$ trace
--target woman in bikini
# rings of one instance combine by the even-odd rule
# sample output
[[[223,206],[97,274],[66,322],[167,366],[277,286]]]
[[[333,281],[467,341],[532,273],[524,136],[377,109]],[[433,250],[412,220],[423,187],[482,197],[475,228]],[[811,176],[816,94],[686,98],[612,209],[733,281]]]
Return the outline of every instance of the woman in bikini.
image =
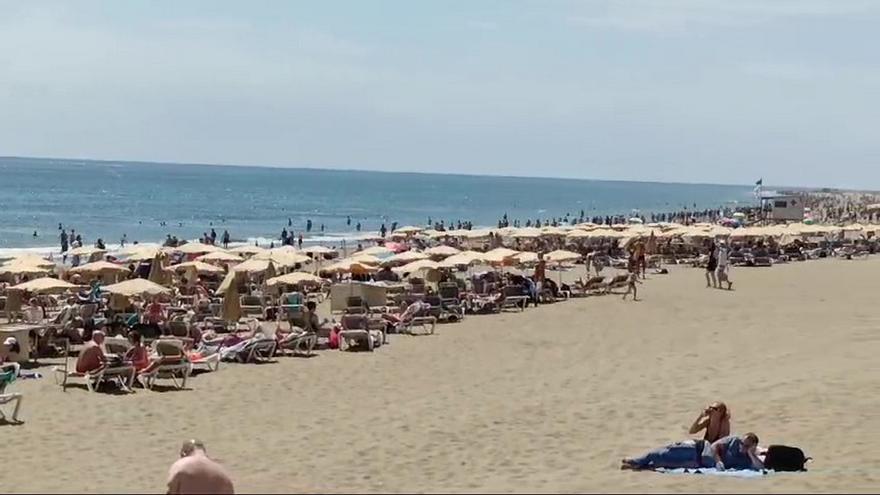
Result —
[[[714,442],[719,439],[730,435],[730,413],[725,403],[721,402],[714,402],[702,411],[689,429],[689,433],[693,435],[705,430],[703,439],[708,442]]]

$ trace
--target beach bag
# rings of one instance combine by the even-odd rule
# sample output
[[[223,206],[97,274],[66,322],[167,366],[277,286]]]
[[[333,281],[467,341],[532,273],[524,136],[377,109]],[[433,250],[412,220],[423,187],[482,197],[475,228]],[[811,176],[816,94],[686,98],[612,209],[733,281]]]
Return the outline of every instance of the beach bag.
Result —
[[[338,329],[334,327],[331,331],[329,339],[329,349],[339,349],[339,333]]]
[[[806,471],[805,465],[811,458],[805,456],[804,452],[800,448],[781,445],[770,445],[767,450],[765,457],[764,464],[765,469],[785,472]]]

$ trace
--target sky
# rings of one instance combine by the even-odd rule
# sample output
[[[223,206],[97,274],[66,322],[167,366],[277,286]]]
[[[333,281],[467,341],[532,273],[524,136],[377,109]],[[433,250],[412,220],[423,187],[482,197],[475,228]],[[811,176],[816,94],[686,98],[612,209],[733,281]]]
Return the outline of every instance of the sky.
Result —
[[[554,177],[747,184],[764,177],[764,184],[880,188],[880,0],[422,0],[318,1],[136,0],[22,1],[0,0],[0,156],[31,156]]]

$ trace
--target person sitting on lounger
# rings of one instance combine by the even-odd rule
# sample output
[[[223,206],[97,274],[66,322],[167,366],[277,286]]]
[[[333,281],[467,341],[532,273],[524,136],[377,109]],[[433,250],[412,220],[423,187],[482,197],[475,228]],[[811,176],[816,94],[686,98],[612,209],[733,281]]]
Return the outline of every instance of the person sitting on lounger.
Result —
[[[107,365],[107,359],[101,347],[104,341],[105,336],[102,331],[97,330],[92,333],[92,339],[86,342],[78,357],[76,364],[76,371],[79,373],[91,373],[99,370]]]
[[[705,430],[703,440],[710,442],[714,442],[730,434],[730,413],[725,403],[721,402],[714,402],[703,410],[690,427],[689,433],[693,435]]]
[[[129,334],[129,341],[131,342],[132,346],[127,352],[124,359],[132,364],[137,372],[150,368],[151,361],[148,349],[143,345],[141,336],[139,332],[132,330]]]
[[[149,324],[158,325],[161,329],[167,319],[165,311],[158,298],[154,298],[146,308],[145,313],[145,323]]]
[[[20,372],[20,367],[19,363],[8,360],[10,354],[19,354],[21,351],[19,341],[14,337],[10,336],[5,339],[0,349],[0,373],[7,373],[12,372],[14,377],[18,377]]]
[[[630,459],[626,458],[622,460],[621,469],[628,469],[635,470],[715,468],[721,470],[729,469],[746,470],[752,469],[757,470],[763,468],[763,463],[757,455],[758,437],[753,433],[748,433],[744,437],[730,436],[724,437],[713,443],[702,440],[689,440],[668,445],[651,451],[640,457]]]

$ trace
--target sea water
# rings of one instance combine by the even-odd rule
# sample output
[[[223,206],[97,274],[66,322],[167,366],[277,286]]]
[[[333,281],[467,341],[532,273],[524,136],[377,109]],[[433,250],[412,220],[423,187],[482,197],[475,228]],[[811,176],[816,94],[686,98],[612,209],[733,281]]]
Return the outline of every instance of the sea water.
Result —
[[[361,223],[361,234],[377,232],[382,224],[426,226],[427,221],[471,221],[477,226],[493,226],[505,212],[510,219],[544,219],[584,213],[588,216],[677,211],[684,207],[701,209],[753,202],[751,186],[655,183],[543,178],[529,178],[256,167],[17,158],[0,158],[0,254],[23,248],[59,248],[59,224],[82,235],[86,246],[101,238],[108,244],[118,244],[124,234],[129,242],[161,242],[168,233],[181,239],[197,239],[214,227],[219,238],[225,229],[238,241],[265,244],[278,239],[283,228],[303,234],[306,242],[333,244],[358,237],[356,225]],[[314,223],[311,232],[305,232],[308,219]]]

